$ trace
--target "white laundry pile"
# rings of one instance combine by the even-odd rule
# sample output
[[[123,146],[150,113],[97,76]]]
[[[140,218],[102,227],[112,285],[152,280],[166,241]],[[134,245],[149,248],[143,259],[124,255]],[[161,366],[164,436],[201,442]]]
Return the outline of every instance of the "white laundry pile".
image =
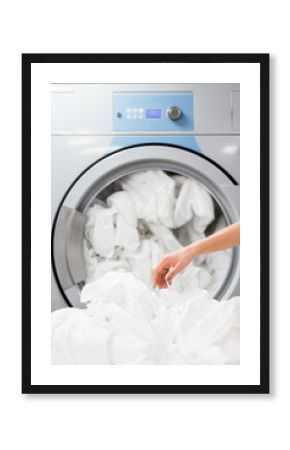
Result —
[[[230,300],[218,301],[211,299],[206,291],[199,288],[192,289],[179,294],[170,289],[157,291],[150,290],[145,284],[130,273],[110,272],[97,280],[85,285],[81,293],[81,301],[87,304],[87,309],[65,308],[52,313],[52,364],[239,364],[239,297]]]
[[[99,196],[88,210],[85,230],[84,249],[84,257],[87,277],[85,282],[90,282],[99,278],[109,271],[126,271],[134,274],[149,287],[153,269],[164,255],[174,251],[189,243],[204,238],[206,229],[210,224],[214,225],[212,232],[227,225],[222,215],[217,218],[218,208],[208,191],[194,180],[180,175],[169,175],[160,170],[150,170],[135,173],[121,179]],[[176,292],[182,292],[186,289],[198,287],[207,289],[213,297],[226,276],[230,262],[231,249],[213,254],[204,255],[197,258],[174,280],[173,287]]]
[[[205,237],[209,225],[212,233],[226,224],[211,196],[198,182],[179,175],[170,175],[158,170],[139,172],[121,179],[102,192],[87,211],[87,221],[85,229],[84,254],[87,277],[86,283],[81,292],[81,301],[86,305],[86,309],[66,308],[52,313],[52,363],[57,364],[239,364],[239,298],[219,302],[213,299],[227,272],[230,261],[230,251],[200,256],[174,279],[173,286],[165,290],[153,290],[151,286],[152,270],[166,253],[174,251],[191,242]]]

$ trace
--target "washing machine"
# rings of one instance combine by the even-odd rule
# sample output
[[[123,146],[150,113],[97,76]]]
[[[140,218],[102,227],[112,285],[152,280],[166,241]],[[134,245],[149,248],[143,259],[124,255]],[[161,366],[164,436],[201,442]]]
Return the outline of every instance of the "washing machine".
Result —
[[[196,180],[207,189],[221,210],[227,224],[239,221],[240,176],[239,172],[240,148],[240,99],[239,84],[52,84],[51,157],[51,207],[52,229],[51,240],[52,280],[52,311],[67,306],[81,307],[80,294],[85,278],[83,251],[84,230],[87,210],[95,197],[107,187],[122,177],[138,171],[161,169],[167,173],[179,174]],[[231,261],[225,277],[215,297],[226,299],[239,294],[239,248],[234,248],[231,253]]]

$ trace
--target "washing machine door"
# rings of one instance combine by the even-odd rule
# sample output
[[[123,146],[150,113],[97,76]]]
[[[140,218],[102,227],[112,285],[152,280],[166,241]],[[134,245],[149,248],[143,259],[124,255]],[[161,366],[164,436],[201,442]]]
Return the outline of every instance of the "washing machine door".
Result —
[[[89,206],[98,193],[115,181],[122,177],[141,170],[152,170],[157,169],[176,173],[193,178],[202,184],[214,198],[220,207],[228,224],[236,222],[239,218],[239,187],[223,169],[201,155],[182,148],[159,145],[148,145],[123,149],[109,154],[97,161],[81,174],[70,187],[60,204],[54,220],[52,234],[52,263],[54,275],[59,289],[68,305],[80,307],[80,291],[85,278],[85,270],[83,258],[83,247],[84,229],[86,221],[86,212]],[[231,265],[224,283],[216,294],[216,298],[228,298],[237,293],[237,288],[239,284],[239,249],[235,248],[232,253]]]

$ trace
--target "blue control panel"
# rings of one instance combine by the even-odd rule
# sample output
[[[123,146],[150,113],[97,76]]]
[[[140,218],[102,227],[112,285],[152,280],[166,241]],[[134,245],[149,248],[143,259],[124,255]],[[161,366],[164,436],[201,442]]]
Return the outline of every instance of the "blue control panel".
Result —
[[[142,92],[115,92],[113,95],[113,127],[114,131],[180,131],[192,131],[194,126],[194,119],[193,115],[194,103],[193,92],[162,92],[158,93]]]

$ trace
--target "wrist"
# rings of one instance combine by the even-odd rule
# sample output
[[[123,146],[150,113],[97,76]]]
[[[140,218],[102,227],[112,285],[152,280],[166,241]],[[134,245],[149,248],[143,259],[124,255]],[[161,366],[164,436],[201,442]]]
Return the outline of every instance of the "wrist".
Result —
[[[194,244],[191,244],[185,247],[185,255],[190,258],[192,258],[196,256],[197,256],[197,247],[196,243],[192,243]]]

